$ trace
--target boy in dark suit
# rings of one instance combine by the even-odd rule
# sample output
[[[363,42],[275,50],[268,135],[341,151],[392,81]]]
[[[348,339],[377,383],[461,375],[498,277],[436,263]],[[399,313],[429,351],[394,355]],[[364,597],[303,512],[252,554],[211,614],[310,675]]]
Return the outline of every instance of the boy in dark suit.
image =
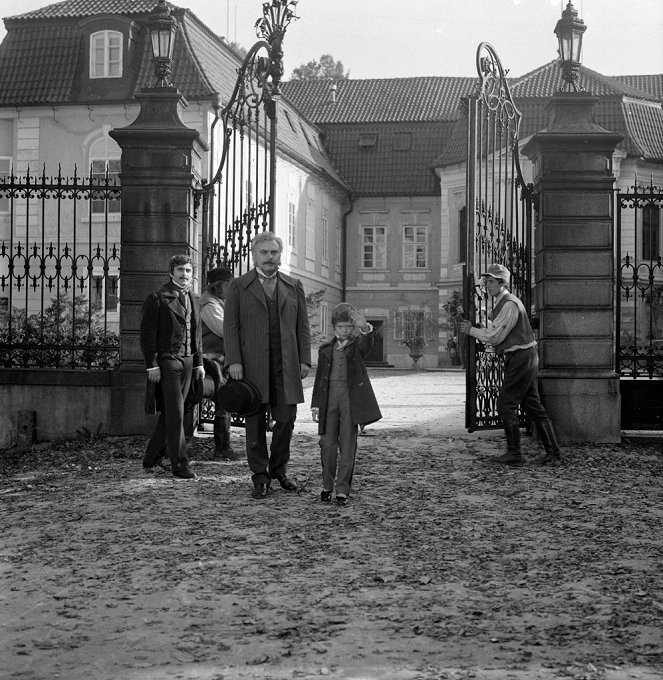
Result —
[[[329,502],[335,487],[337,504],[343,506],[348,504],[357,446],[357,426],[369,424],[382,418],[363,359],[373,346],[373,328],[352,305],[341,303],[333,309],[331,321],[336,336],[320,348],[311,406],[313,420],[319,423],[323,486],[320,497],[323,502]]]
[[[190,470],[187,456],[184,429],[184,401],[189,389],[192,377],[204,378],[201,329],[196,301],[190,288],[193,278],[193,265],[189,255],[175,255],[169,263],[170,281],[146,298],[143,306],[141,322],[141,347],[147,370],[147,388],[146,411],[151,414],[160,409],[159,418],[149,441],[143,461],[144,470],[150,471],[157,467],[163,467],[162,459],[167,446],[171,462],[171,469],[174,476],[186,479],[193,479],[197,476]]]

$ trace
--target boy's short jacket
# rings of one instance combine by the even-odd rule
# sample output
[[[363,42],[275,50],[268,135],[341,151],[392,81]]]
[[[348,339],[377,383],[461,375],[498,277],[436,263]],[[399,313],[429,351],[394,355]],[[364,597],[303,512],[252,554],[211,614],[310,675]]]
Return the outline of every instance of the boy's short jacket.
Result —
[[[346,346],[344,350],[347,367],[347,380],[353,425],[366,425],[379,420],[382,416],[370,382],[364,362],[364,358],[374,344],[373,335],[371,333],[353,338]],[[329,387],[329,378],[331,373],[333,348],[336,338],[319,348],[318,363],[312,397],[311,407],[319,409],[319,433],[324,435]]]

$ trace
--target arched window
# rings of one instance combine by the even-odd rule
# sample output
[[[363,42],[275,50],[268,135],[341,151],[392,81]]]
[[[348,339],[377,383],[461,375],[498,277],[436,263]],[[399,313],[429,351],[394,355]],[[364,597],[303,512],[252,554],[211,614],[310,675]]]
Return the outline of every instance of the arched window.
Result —
[[[118,144],[106,134],[92,143],[88,151],[89,166],[93,179],[98,181],[100,186],[105,186],[106,174],[111,187],[115,181],[119,184],[119,175],[121,168],[121,150]],[[92,214],[104,214],[107,208],[108,213],[120,213],[120,202],[118,199],[92,200]]]
[[[107,78],[118,78],[122,76],[123,37],[122,33],[115,31],[101,31],[90,35],[90,79]]]

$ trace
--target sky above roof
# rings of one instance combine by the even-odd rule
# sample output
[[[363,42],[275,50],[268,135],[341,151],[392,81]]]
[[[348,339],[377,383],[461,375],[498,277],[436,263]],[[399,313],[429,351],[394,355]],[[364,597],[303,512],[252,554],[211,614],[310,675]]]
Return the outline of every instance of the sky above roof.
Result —
[[[476,76],[475,56],[479,42],[490,41],[511,76],[520,76],[554,59],[557,52],[557,41],[553,31],[567,1],[553,0],[299,0],[297,7],[298,20],[288,27],[284,48],[286,79],[295,67],[328,54],[341,61],[354,79],[423,76]],[[663,73],[663,1],[653,0],[575,0],[574,5],[587,27],[583,44],[583,64],[605,75]],[[216,33],[248,47],[256,41],[254,24],[262,15],[262,0],[180,0],[173,4],[188,8]],[[0,0],[0,17],[5,18],[54,4],[44,0]],[[4,37],[4,26],[0,26],[0,40]]]

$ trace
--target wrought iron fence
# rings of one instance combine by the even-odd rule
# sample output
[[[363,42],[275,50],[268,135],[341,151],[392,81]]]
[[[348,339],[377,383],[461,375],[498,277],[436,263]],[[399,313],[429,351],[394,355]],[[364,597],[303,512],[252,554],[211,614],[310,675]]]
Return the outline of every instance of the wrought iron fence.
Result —
[[[646,185],[639,185],[636,177],[633,185],[626,190],[617,192],[617,242],[620,248],[617,304],[618,336],[617,365],[620,376],[634,379],[641,378],[651,379],[663,377],[663,265],[660,216],[663,205],[663,188],[654,185],[652,180]]]
[[[29,167],[22,176],[12,170],[9,176],[0,177],[0,366],[7,368],[18,367],[109,369],[119,364],[120,189],[115,176],[107,166],[101,174],[91,167],[88,176],[81,176],[75,167],[72,176],[64,176],[60,167],[56,175],[48,175],[45,166],[40,174],[32,174]]]

